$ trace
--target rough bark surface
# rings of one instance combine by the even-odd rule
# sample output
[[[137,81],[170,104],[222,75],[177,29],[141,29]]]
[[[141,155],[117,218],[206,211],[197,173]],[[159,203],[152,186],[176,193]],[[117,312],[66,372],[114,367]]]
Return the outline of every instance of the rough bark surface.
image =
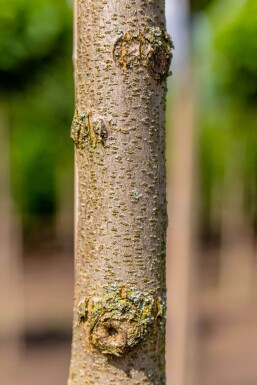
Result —
[[[165,384],[165,308],[166,296],[165,273],[165,248],[167,219],[166,210],[165,163],[165,141],[164,122],[166,82],[172,55],[172,43],[165,31],[164,0],[77,0],[74,11],[76,31],[74,63],[75,70],[76,102],[71,134],[76,146],[77,201],[76,220],[75,293],[73,338],[69,385],[118,385]]]

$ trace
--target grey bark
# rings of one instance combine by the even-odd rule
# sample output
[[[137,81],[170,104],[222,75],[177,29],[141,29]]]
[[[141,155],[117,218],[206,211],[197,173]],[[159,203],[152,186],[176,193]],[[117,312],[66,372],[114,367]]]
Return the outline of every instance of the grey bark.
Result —
[[[73,338],[69,385],[142,384],[165,384],[165,306],[166,296],[165,273],[165,248],[167,220],[166,209],[165,162],[165,102],[166,84],[172,53],[172,42],[165,31],[164,2],[159,0],[108,0],[77,0],[74,11],[75,37],[74,55],[76,102],[71,134],[76,146],[76,170],[77,188],[76,195],[75,288]]]

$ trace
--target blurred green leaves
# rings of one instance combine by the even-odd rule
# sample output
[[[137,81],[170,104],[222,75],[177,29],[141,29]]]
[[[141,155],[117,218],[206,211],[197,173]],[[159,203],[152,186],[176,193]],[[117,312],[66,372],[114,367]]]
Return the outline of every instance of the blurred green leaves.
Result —
[[[226,68],[224,72],[225,78],[225,85],[228,89],[229,92],[246,104],[256,104],[257,100],[257,2],[254,0],[248,0],[233,20],[227,24],[226,23],[216,37],[216,47],[223,56],[226,63]]]
[[[219,195],[220,203],[225,199],[224,194],[233,194],[237,189],[242,196],[244,203],[244,214],[252,226],[256,226],[257,220],[256,204],[257,178],[257,23],[257,0],[215,0],[201,17],[196,20],[196,32],[195,36],[197,49],[195,57],[197,71],[199,100],[200,152],[201,196],[203,225],[211,226],[211,210],[221,210],[220,206],[215,208],[214,195]]]
[[[42,71],[42,67],[59,55],[68,33],[72,33],[71,24],[71,10],[64,0],[42,0],[38,1],[28,0],[0,0],[0,5],[1,9],[0,16],[0,78],[1,88],[9,91],[25,85],[37,72]]]
[[[69,137],[70,125],[73,113],[72,37],[72,9],[66,0],[0,0],[0,102],[5,106],[10,124],[6,129],[10,131],[10,147],[13,190],[17,206],[22,214],[24,228],[32,228],[36,220],[46,216],[53,216],[58,208],[58,181],[62,173],[70,173],[72,184],[73,147]]]

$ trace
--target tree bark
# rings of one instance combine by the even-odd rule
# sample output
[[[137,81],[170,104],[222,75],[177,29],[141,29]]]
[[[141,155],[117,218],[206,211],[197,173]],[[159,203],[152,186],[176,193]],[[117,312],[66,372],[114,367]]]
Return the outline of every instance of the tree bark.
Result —
[[[143,384],[165,384],[165,310],[166,304],[165,261],[167,216],[166,211],[165,160],[165,104],[166,82],[172,56],[172,43],[165,30],[164,1],[160,0],[86,0],[76,0],[74,14],[75,21],[74,56],[76,99],[71,134],[76,146],[76,189],[75,292],[72,355],[68,385]]]

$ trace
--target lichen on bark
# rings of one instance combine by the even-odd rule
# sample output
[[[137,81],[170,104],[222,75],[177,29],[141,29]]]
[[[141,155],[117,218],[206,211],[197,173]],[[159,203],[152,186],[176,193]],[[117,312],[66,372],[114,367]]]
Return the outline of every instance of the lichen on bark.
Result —
[[[73,118],[71,129],[71,137],[75,143],[76,147],[81,149],[88,145],[94,148],[96,147],[97,143],[105,144],[108,136],[108,126],[104,118],[100,116],[92,116],[92,112],[81,112],[79,113],[76,111]]]
[[[75,283],[73,338],[69,385],[165,385],[165,249],[167,218],[166,206],[165,133],[165,103],[166,83],[171,57],[172,43],[165,31],[164,0],[109,0],[76,0],[74,4],[75,26],[75,53],[74,58],[76,103],[71,135],[75,143],[76,160]]]
[[[78,309],[78,321],[83,324],[91,346],[103,354],[109,355],[113,355],[118,357],[124,355],[150,334],[150,331],[157,333],[159,326],[163,327],[164,307],[165,309],[164,300],[158,297],[156,298],[151,293],[138,291],[131,287],[128,288],[115,285],[111,285],[107,290],[104,298],[98,298],[84,299],[79,302]]]

